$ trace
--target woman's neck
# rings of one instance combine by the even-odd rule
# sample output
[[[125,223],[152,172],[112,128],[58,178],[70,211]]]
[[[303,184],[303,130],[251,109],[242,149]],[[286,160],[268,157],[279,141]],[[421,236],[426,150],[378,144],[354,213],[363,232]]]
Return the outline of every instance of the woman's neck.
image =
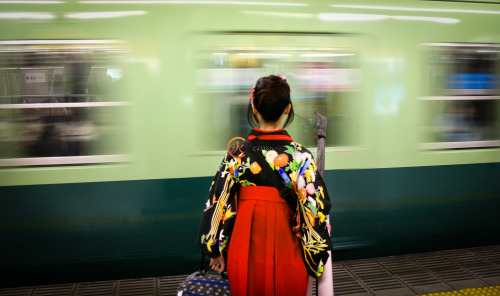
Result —
[[[274,130],[281,129],[281,126],[280,121],[273,122],[269,122],[261,121],[259,125],[259,128],[262,130],[270,131]]]

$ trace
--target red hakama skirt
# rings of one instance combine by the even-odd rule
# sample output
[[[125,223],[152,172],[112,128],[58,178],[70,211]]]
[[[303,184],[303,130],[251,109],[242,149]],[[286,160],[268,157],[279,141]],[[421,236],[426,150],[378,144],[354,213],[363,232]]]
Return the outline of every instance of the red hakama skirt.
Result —
[[[286,202],[279,194],[276,188],[263,186],[243,186],[240,190],[237,203],[237,214],[233,232],[228,251],[227,269],[232,295],[237,296],[306,295],[308,283],[308,275],[302,257],[300,240],[292,231],[291,226],[292,212]]]

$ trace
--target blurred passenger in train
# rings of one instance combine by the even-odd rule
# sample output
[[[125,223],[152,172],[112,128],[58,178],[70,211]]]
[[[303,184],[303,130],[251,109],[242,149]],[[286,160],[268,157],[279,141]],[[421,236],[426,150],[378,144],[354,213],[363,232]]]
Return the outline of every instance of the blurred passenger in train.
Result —
[[[282,127],[283,118],[287,115],[284,127],[292,122],[294,115],[290,94],[290,88],[284,76],[271,75],[259,79],[251,92],[248,108],[248,122],[254,127],[244,144],[226,154],[212,183],[199,229],[198,242],[203,252],[212,258],[210,264],[212,269],[220,273],[224,272],[226,264],[232,295],[306,295],[309,275],[319,277],[323,271],[329,255],[327,251],[333,249],[329,231],[329,213],[331,205],[327,190],[311,153],[299,143],[294,142],[290,136]]]
[[[69,93],[69,97],[66,98],[66,102],[84,102],[87,100],[88,88],[88,81],[90,73],[91,64],[86,57],[73,56],[71,61],[65,65],[65,70],[66,76],[67,86]]]
[[[479,140],[476,131],[478,126],[476,116],[477,118],[477,112],[475,106],[469,102],[455,102],[451,111],[442,115],[438,120],[438,125],[440,128],[444,141],[449,142],[474,141]]]

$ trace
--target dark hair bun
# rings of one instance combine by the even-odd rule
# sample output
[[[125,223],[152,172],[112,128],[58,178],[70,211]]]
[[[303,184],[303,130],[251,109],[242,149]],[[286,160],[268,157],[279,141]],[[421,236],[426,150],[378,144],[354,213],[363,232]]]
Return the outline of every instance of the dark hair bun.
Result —
[[[290,93],[290,88],[286,80],[277,75],[272,75],[260,78],[256,84],[254,94],[254,105],[257,110],[265,121],[272,122],[276,122],[282,115],[288,105],[291,104]],[[249,122],[254,128],[257,121],[251,109],[251,105],[249,105]],[[285,124],[286,127],[293,119],[293,107]]]

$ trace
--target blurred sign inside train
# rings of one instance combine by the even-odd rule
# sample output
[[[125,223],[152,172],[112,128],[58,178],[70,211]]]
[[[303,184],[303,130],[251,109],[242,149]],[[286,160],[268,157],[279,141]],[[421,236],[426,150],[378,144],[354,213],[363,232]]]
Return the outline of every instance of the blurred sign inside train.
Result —
[[[358,69],[339,69],[335,63],[304,63],[299,65],[300,67],[297,71],[299,86],[304,89],[353,89],[358,87],[359,85],[360,74]]]
[[[51,165],[91,163],[121,161],[124,154],[123,106],[127,105],[122,98],[123,75],[121,57],[124,50],[119,42],[88,41],[80,42],[58,40],[57,42],[31,40],[25,43],[21,41],[0,43],[0,166]]]

